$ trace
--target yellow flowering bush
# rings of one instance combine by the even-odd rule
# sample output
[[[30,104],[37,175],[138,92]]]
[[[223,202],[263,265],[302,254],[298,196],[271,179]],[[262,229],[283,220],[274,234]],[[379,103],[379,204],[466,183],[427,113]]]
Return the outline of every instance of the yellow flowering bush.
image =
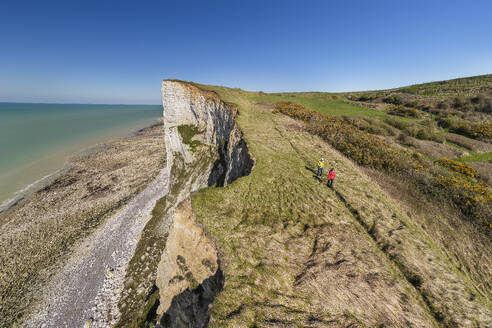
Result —
[[[478,177],[478,172],[472,167],[467,164],[449,159],[445,158],[441,158],[443,159],[436,160],[435,163],[439,165],[450,169],[453,171],[469,177],[474,178]]]
[[[481,138],[492,139],[492,124],[487,122],[477,122],[465,121],[460,119],[456,117],[451,117],[449,118],[443,118],[439,120],[440,125],[446,128],[449,128],[449,130],[472,138],[479,139]]]
[[[306,108],[302,105],[290,102],[280,102],[275,105],[276,111],[282,113],[299,120],[309,123],[307,127],[308,131],[321,137],[331,144],[337,149],[361,165],[389,171],[399,171],[406,168],[405,163],[401,158],[409,155],[399,151],[384,141],[377,137],[362,131],[341,119],[327,116]]]
[[[492,194],[487,187],[483,185],[470,180],[464,177],[438,175],[436,180],[438,185],[444,188],[445,190],[450,191],[454,202],[466,213],[484,219],[491,220],[490,216],[485,214],[490,211],[490,205],[492,201]]]
[[[388,110],[388,114],[400,116],[405,117],[412,117],[417,118],[421,116],[419,111],[414,108],[404,107],[403,105],[399,105],[394,107],[389,111]]]

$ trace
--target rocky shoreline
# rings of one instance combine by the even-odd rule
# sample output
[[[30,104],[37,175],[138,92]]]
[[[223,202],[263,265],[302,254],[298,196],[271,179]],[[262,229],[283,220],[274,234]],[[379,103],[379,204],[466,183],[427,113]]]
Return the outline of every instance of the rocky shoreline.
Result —
[[[162,122],[138,131],[133,135],[95,146],[70,160],[62,172],[43,187],[0,214],[0,267],[0,326],[26,325],[28,321],[31,326],[82,326],[84,322],[74,322],[68,313],[79,313],[80,320],[98,319],[97,306],[93,301],[98,299],[109,308],[118,308],[109,301],[117,288],[117,272],[122,270],[124,276],[125,259],[131,258],[135,244],[156,201],[166,193],[165,149]],[[116,318],[116,312],[111,316],[105,308],[103,316],[105,320],[111,317]],[[61,304],[65,304],[65,313],[55,313],[62,308]],[[87,312],[86,318],[78,311]],[[28,314],[34,314],[31,319],[27,320]],[[87,275],[98,276],[92,280]],[[75,268],[79,275],[73,274]]]

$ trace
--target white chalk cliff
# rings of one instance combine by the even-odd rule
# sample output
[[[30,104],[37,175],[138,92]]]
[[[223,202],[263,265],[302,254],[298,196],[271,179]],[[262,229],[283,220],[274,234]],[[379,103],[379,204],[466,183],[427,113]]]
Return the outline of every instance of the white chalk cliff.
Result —
[[[174,205],[169,212],[171,223],[166,247],[158,267],[157,284],[159,291],[160,304],[157,311],[161,323],[167,327],[185,326],[190,327],[204,327],[208,321],[208,307],[223,283],[222,275],[215,245],[206,235],[205,231],[195,221],[190,198],[191,193],[208,186],[225,186],[241,176],[248,175],[254,165],[235,119],[238,112],[235,105],[223,102],[215,93],[202,90],[191,84],[177,81],[162,81],[162,95],[167,162],[170,179],[169,188]],[[184,143],[178,127],[184,125],[197,126],[199,133],[192,139],[201,142],[197,150]]]

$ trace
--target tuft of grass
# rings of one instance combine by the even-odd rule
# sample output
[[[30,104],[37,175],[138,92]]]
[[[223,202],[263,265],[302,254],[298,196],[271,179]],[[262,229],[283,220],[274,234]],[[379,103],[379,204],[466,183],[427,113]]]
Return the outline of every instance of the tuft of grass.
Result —
[[[463,151],[466,152],[470,152],[470,150],[469,149],[454,143],[453,142],[445,141],[446,146],[447,145]]]
[[[188,145],[194,153],[197,147],[201,145],[201,142],[197,140],[193,140],[193,137],[200,133],[197,126],[192,125],[182,125],[178,126],[178,131],[183,139],[183,143]]]
[[[492,152],[489,152],[485,153],[473,153],[469,156],[466,156],[455,159],[458,161],[465,162],[476,162],[487,161],[492,162]]]

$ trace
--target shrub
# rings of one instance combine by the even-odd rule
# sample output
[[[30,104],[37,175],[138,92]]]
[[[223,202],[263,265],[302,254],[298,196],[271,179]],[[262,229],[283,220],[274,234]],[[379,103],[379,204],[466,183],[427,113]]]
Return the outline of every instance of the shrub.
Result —
[[[468,177],[474,178],[478,177],[478,174],[476,170],[470,166],[464,163],[445,158],[441,158],[443,159],[436,160],[435,163],[442,166],[450,169],[453,171],[461,174]]]
[[[412,124],[395,118],[387,118],[383,121],[386,123],[400,130],[404,130]]]
[[[371,94],[366,94],[368,95],[351,96],[349,99],[357,101],[366,102],[374,100],[377,98],[375,95]]]
[[[402,133],[398,135],[397,140],[397,141],[403,145],[405,145],[409,146],[413,145],[413,142],[412,137],[411,137],[406,134]]]
[[[439,119],[439,124],[444,127],[449,129],[451,132],[455,132],[475,139],[485,138],[488,139],[492,139],[492,124],[485,122],[473,122],[462,120],[453,116],[448,118],[443,118]]]
[[[403,102],[400,96],[398,95],[391,95],[384,98],[383,97],[383,102],[396,105],[401,105]]]
[[[492,99],[484,96],[485,95],[479,95],[470,99],[471,103],[474,104],[475,110],[478,111],[486,113],[492,113]]]
[[[447,103],[442,101],[438,103],[436,107],[438,108],[436,109],[447,109],[449,107]]]
[[[275,105],[277,111],[308,123],[307,127],[308,131],[319,136],[359,164],[362,165],[394,172],[404,169],[406,163],[402,160],[402,156],[408,156],[406,153],[402,154],[389,144],[377,137],[362,131],[341,119],[326,116],[314,111],[308,109],[298,104],[287,102],[282,102]]]
[[[423,128],[419,130],[418,130],[417,134],[417,138],[419,139],[426,140],[431,140],[431,139],[433,135],[431,129],[426,127],[427,128]]]
[[[492,100],[488,95],[480,94],[473,97],[467,98],[460,96],[454,98],[452,102],[452,107],[461,112],[477,111],[487,113],[492,113]]]
[[[388,113],[388,114],[400,116],[405,117],[412,117],[416,118],[420,117],[420,115],[419,111],[414,108],[405,107],[401,105],[400,105],[393,107]]]
[[[428,120],[420,123],[424,126],[422,128],[421,126],[417,133],[417,138],[424,140],[431,140],[436,142],[443,143],[445,142],[445,136],[439,132],[437,125],[434,120]]]
[[[453,101],[453,107],[459,110],[460,109],[461,109],[468,104],[465,98],[461,96],[457,96],[459,97],[455,97]]]
[[[445,136],[439,132],[436,124],[433,120],[429,120],[421,123],[421,124],[403,121],[391,118],[387,118],[384,122],[403,131],[406,135],[424,140],[432,140],[441,143],[445,142]]]
[[[331,98],[334,100],[337,100],[338,98],[338,96],[334,95],[333,94]]]
[[[445,190],[449,192],[451,197],[455,204],[459,206],[462,211],[466,214],[477,217],[483,220],[492,220],[490,213],[490,205],[492,201],[492,195],[486,186],[480,184],[463,177],[438,175],[436,179],[436,183]],[[489,225],[492,224],[492,222],[485,222]]]

